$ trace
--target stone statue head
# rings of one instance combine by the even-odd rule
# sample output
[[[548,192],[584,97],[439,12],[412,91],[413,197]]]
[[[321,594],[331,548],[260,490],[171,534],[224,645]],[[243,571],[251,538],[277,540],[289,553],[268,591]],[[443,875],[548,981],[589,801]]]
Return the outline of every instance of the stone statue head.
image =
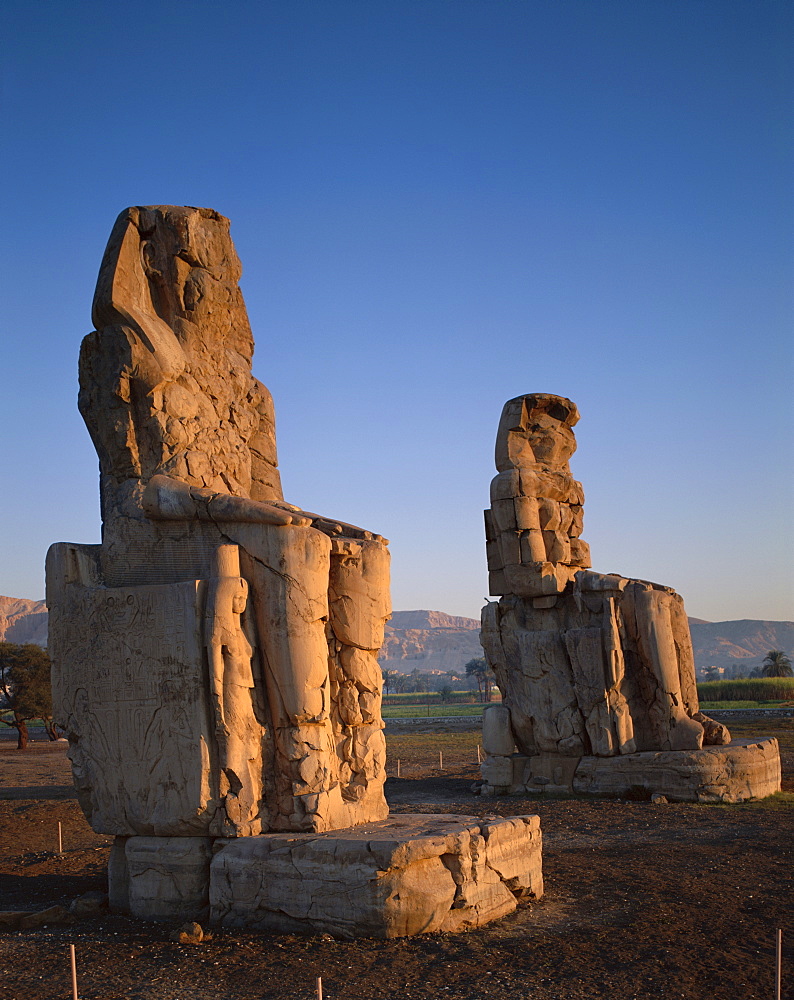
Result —
[[[93,304],[93,320],[97,329],[115,323],[129,323],[130,319],[145,333],[157,318],[174,333],[183,350],[194,359],[222,344],[225,348],[234,350],[250,363],[253,352],[253,340],[245,306],[238,284],[242,269],[229,233],[229,220],[210,209],[175,206],[130,207],[120,214],[114,226],[103,258]]]
[[[91,314],[97,329],[86,337],[81,350],[79,407],[99,453],[105,491],[136,480],[146,484],[156,473],[215,491],[262,500],[280,499],[281,489],[277,468],[273,403],[268,390],[252,376],[253,338],[239,282],[241,267],[230,236],[228,219],[211,209],[176,206],[128,207],[116,220],[101,265]]]
[[[541,468],[557,471],[569,472],[568,462],[576,449],[576,441],[572,428],[578,421],[579,415],[576,405],[569,399],[555,395],[536,393],[517,397],[508,401],[503,408],[496,440],[496,467],[500,473],[515,468]]]

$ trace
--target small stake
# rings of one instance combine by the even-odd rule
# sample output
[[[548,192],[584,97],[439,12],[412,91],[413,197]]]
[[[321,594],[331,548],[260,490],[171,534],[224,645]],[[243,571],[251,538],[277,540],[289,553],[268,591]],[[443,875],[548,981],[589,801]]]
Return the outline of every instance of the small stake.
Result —
[[[397,759],[397,775],[398,779],[400,777],[400,773],[401,763],[400,759]]]
[[[481,751],[479,743],[477,746],[477,763],[480,764],[481,762]]]
[[[782,929],[778,928],[776,932],[776,962],[775,985],[775,1000],[781,1000],[782,957]]]
[[[63,853],[62,836],[62,825],[60,821],[58,821],[58,852],[59,854]]]
[[[442,751],[439,751],[439,769],[443,771],[443,756]]]
[[[316,985],[317,993],[317,1000],[323,1000],[322,977],[317,977]]]
[[[77,978],[76,967],[76,956],[74,944],[70,944],[71,979],[72,989],[72,1000],[78,1000]]]

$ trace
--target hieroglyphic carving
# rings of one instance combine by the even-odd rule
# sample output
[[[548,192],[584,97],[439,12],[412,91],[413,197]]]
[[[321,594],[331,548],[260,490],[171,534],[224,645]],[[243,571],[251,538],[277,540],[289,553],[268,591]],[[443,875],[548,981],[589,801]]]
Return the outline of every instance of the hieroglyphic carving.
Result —
[[[195,580],[177,585],[110,589],[72,585],[63,587],[61,608],[50,624],[52,639],[60,652],[57,664],[80,663],[79,678],[69,669],[54,672],[54,697],[70,741],[69,754],[81,803],[93,825],[111,834],[172,835],[177,831],[199,833],[208,830],[221,805],[210,767],[212,736],[205,686],[200,623],[201,588]]]

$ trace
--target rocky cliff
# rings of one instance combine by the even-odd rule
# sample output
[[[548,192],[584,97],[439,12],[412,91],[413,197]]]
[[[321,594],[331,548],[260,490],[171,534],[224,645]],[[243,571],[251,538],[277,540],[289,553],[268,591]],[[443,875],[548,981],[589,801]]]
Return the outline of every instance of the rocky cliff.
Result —
[[[483,656],[479,640],[480,622],[475,619],[448,615],[442,612],[423,610],[395,612],[386,627],[386,637],[378,660],[383,668],[409,673],[415,669],[422,671],[462,671],[469,660]]]
[[[47,645],[47,610],[44,601],[36,601],[25,599],[0,596],[0,640],[18,644],[33,643],[43,646]]]
[[[794,622],[783,621],[741,620],[722,622],[703,622],[690,619],[690,626],[697,667],[699,671],[709,666],[724,667],[727,676],[732,676],[738,668],[743,674],[760,665],[767,652],[773,649],[783,650],[794,657]]]

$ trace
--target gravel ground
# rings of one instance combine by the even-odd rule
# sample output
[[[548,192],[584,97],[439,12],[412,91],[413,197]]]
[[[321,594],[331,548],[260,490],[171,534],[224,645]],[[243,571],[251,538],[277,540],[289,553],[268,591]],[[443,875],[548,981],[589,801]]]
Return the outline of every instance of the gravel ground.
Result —
[[[729,806],[567,799],[478,799],[469,790],[476,775],[477,732],[388,734],[390,760],[387,792],[393,812],[455,812],[471,815],[540,813],[543,828],[546,895],[487,928],[466,934],[432,934],[410,939],[337,941],[327,936],[307,937],[216,930],[212,941],[198,946],[176,944],[168,938],[172,928],[110,915],[58,926],[8,933],[0,937],[0,996],[5,1000],[40,1000],[70,996],[68,945],[77,946],[80,1000],[307,1000],[315,996],[315,977],[322,976],[326,1000],[435,997],[554,1000],[674,998],[736,1000],[773,1000],[775,928],[784,928],[784,997],[793,1000],[791,848],[794,840],[794,723],[788,719],[731,724],[736,736],[773,734],[782,741],[785,793],[762,803]],[[0,741],[0,909],[40,909],[104,887],[110,839],[91,832],[73,796],[63,744],[34,743],[20,753],[6,740]],[[57,854],[57,822],[62,823],[64,854]]]

